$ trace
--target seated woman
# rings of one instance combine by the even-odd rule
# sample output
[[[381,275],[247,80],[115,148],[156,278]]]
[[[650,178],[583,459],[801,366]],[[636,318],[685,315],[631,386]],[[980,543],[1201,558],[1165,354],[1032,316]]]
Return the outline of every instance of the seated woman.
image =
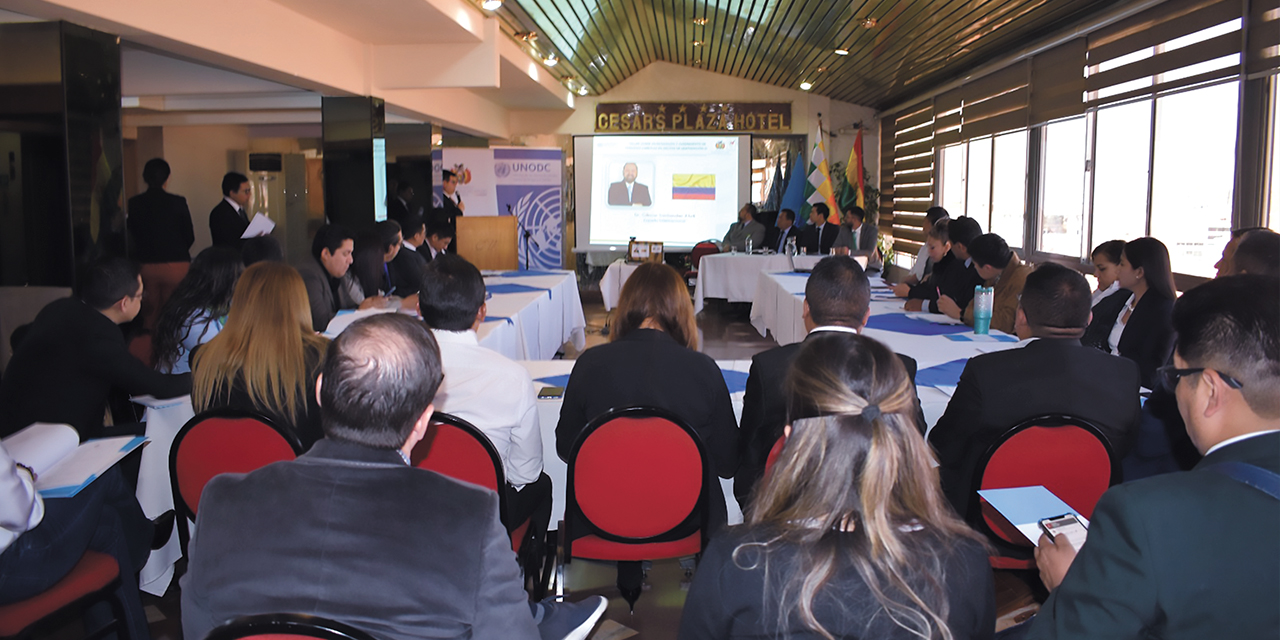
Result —
[[[610,343],[586,350],[577,360],[566,387],[556,435],[557,453],[567,460],[580,433],[590,420],[613,408],[647,406],[665,409],[682,418],[701,437],[715,474],[730,479],[737,469],[737,426],[725,381],[714,359],[697,352],[697,328],[687,287],[674,269],[666,264],[649,263],[641,264],[624,284],[614,316]],[[716,495],[711,499],[713,522],[722,523],[728,518],[719,483],[713,483]]]
[[[1093,318],[1082,339],[1084,344],[1133,360],[1139,367],[1142,385],[1150,390],[1156,388],[1155,369],[1166,364],[1172,351],[1174,338],[1171,315],[1176,296],[1176,288],[1171,270],[1169,254],[1164,244],[1155,238],[1145,237],[1125,243],[1116,276],[1120,289],[1096,304],[1093,309]]]
[[[177,286],[161,311],[153,336],[153,364],[162,373],[179,374],[190,372],[189,355],[194,348],[209,341],[221,330],[230,306],[232,294],[238,279],[244,269],[239,252],[226,247],[210,247],[199,253],[191,263],[189,271]]]
[[[893,290],[896,296],[927,301],[935,303],[939,296],[939,282],[946,278],[953,265],[959,262],[951,253],[951,244],[949,238],[949,220],[942,219],[930,229],[926,237],[925,247],[932,265],[930,273],[919,283],[912,285],[901,283],[894,286]]]
[[[1121,240],[1111,240],[1098,245],[1091,254],[1091,260],[1095,268],[1094,275],[1097,282],[1097,290],[1093,292],[1092,305],[1096,307],[1099,302],[1119,290],[1120,286],[1116,277],[1125,243]]]
[[[294,268],[278,262],[260,262],[245,270],[236,286],[225,325],[215,338],[195,351],[192,358],[194,408],[197,412],[224,407],[244,409],[262,413],[283,427],[292,428],[306,449],[323,436],[314,386],[328,341],[313,332],[307,293],[301,277]]]
[[[993,637],[995,622],[993,578],[982,538],[957,519],[942,496],[932,454],[914,426],[911,383],[899,359],[879,342],[853,333],[823,332],[803,342],[785,382],[789,423],[786,444],[749,505],[745,526],[729,529],[711,541],[699,565],[684,608],[678,637],[682,640],[746,638],[949,638],[954,640]]]

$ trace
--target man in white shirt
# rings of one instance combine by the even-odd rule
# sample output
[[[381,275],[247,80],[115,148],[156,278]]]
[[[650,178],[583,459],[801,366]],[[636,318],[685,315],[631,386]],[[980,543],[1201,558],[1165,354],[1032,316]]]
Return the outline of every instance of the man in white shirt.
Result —
[[[507,480],[508,527],[513,529],[533,515],[529,533],[539,541],[549,522],[551,503],[551,480],[542,470],[543,452],[533,382],[524,368],[500,354],[479,345],[476,330],[484,320],[487,310],[484,281],[478,269],[464,259],[452,254],[441,254],[428,263],[419,298],[420,312],[426,324],[432,329],[440,348],[445,377],[435,401],[439,410],[467,421],[486,434],[501,457]]]

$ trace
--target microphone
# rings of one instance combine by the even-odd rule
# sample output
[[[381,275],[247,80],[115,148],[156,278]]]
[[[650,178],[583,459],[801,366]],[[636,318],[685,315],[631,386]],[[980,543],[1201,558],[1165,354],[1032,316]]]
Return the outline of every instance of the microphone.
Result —
[[[529,242],[533,244],[534,247],[540,249],[540,246],[537,241],[533,238],[531,233],[513,212],[512,205],[508,203],[506,206],[508,214],[515,218],[524,238]]]

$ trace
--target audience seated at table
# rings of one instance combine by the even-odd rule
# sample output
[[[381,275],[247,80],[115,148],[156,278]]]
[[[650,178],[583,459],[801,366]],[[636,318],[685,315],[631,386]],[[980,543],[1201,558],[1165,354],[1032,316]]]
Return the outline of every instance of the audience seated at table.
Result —
[[[1097,281],[1097,288],[1092,294],[1092,306],[1096,306],[1099,302],[1117,291],[1120,287],[1118,279],[1118,271],[1125,242],[1121,240],[1111,240],[1098,245],[1091,254],[1091,260],[1094,267],[1094,276]]]
[[[445,254],[430,262],[421,281],[420,310],[423,320],[432,330],[438,344],[445,378],[435,398],[437,409],[465,420],[486,434],[501,457],[507,481],[509,527],[514,528],[535,515],[530,534],[540,541],[545,533],[551,510],[551,480],[543,471],[543,452],[534,385],[526,369],[503,355],[479,345],[476,332],[487,312],[485,283],[478,269],[460,256]]]
[[[1087,539],[1077,555],[1068,544],[1041,537],[1036,555],[1041,577],[1052,594],[1032,622],[1028,639],[1096,638],[1185,640],[1211,638],[1271,638],[1280,630],[1280,551],[1275,532],[1280,529],[1280,320],[1280,279],[1265,276],[1241,275],[1220,278],[1188,290],[1174,305],[1172,324],[1177,336],[1172,366],[1161,369],[1160,381],[1174,392],[1191,438],[1206,457],[1192,470],[1114,486],[1103,495],[1093,511]]]
[[[190,371],[189,356],[192,349],[211,340],[221,330],[230,307],[232,295],[237,281],[244,268],[240,253],[226,247],[209,247],[198,254],[192,262],[188,273],[178,285],[162,310],[153,335],[153,363],[162,373],[186,373]],[[271,239],[270,235],[252,239]]]
[[[766,232],[764,225],[754,219],[758,212],[754,204],[748,203],[742,207],[738,213],[738,221],[732,224],[722,240],[723,250],[727,251],[732,249],[739,251],[745,250],[747,239],[751,240],[753,250],[761,250],[765,248],[764,243]]]
[[[480,640],[584,639],[605,608],[605,598],[595,595],[577,603],[528,603],[508,536],[499,519],[497,497],[493,492],[409,465],[409,454],[428,430],[443,372],[436,342],[425,324],[401,314],[381,314],[352,323],[334,342],[325,357],[319,386],[325,437],[299,459],[272,464],[249,473],[217,475],[205,488],[190,545],[188,570],[181,583],[183,637],[202,639],[215,627],[237,616],[285,612],[313,614],[350,625],[381,640],[420,640],[424,638],[469,638]]]
[[[316,331],[324,331],[339,310],[359,308],[366,309],[385,304],[385,300],[375,297],[365,299],[361,288],[352,269],[354,246],[354,235],[343,226],[329,224],[318,229],[312,243],[312,260],[305,260],[297,267],[304,282],[309,302],[312,324]]]
[[[452,226],[444,223],[428,223],[427,228],[427,236],[425,242],[418,248],[418,252],[428,262],[446,251],[454,239],[455,231]]]
[[[390,263],[398,253],[402,245],[403,238],[399,224],[394,221],[386,220],[377,224],[373,231],[357,236],[354,246],[352,270],[359,287],[351,302],[359,303],[368,297],[392,295],[397,285],[393,280],[390,268]]]
[[[798,229],[795,225],[795,212],[790,209],[784,208],[779,211],[774,226],[766,229],[765,248],[772,250],[779,254],[785,254],[788,240],[794,238],[798,238]]]
[[[251,238],[245,240],[241,252],[242,259],[245,267],[251,266],[257,262],[268,261],[285,262],[283,250],[279,241],[273,235],[264,235]]]
[[[990,328],[1007,333],[1014,333],[1014,318],[1023,284],[1032,267],[1023,263],[1016,253],[1012,251],[1001,237],[995,234],[984,234],[974,239],[967,247],[974,268],[985,286],[994,289]],[[939,311],[970,326],[975,326],[973,295],[967,305],[962,307],[944,292],[939,298],[937,303]]]
[[[738,466],[738,431],[726,383],[714,359],[696,351],[698,343],[697,327],[687,287],[673,267],[658,263],[642,263],[624,284],[613,318],[609,343],[588,349],[578,357],[566,387],[556,434],[557,453],[567,461],[578,437],[589,421],[611,409],[632,406],[655,407],[669,411],[683,419],[701,438],[716,476],[732,478]],[[713,525],[725,523],[728,516],[719,483],[711,483],[715,494],[711,499]]]
[[[144,291],[137,263],[120,257],[98,260],[86,269],[78,295],[47,304],[27,329],[7,367],[0,388],[0,436],[6,436],[35,422],[64,423],[76,428],[82,439],[102,436],[107,403],[112,389],[131,394],[168,398],[189,394],[192,380],[189,374],[171,375],[161,374],[129,354],[120,326],[138,315]]]
[[[1166,363],[1172,350],[1174,338],[1171,325],[1171,312],[1176,293],[1168,251],[1164,244],[1155,238],[1145,237],[1125,243],[1117,276],[1121,289],[1094,306],[1093,317],[1083,339],[1084,344],[1133,360],[1139,367],[1142,385],[1149,389],[1155,387],[1155,370]]]
[[[811,223],[801,230],[798,243],[801,251],[807,254],[828,255],[839,233],[838,224],[828,224],[830,209],[828,205],[820,202],[813,205],[810,211],[809,222]]]
[[[1118,457],[1123,457],[1132,445],[1139,418],[1139,375],[1137,366],[1129,360],[1108,356],[1079,342],[1090,317],[1090,289],[1084,277],[1073,269],[1045,262],[1028,275],[1016,313],[1016,335],[1027,342],[1024,346],[976,356],[968,361],[945,412],[928,435],[937,453],[943,491],[962,519],[978,514],[967,514],[975,471],[984,452],[1010,428],[1025,420],[1043,415],[1060,414],[1090,421],[1103,432]]]
[[[943,218],[929,228],[924,245],[930,264],[929,273],[919,282],[910,285],[904,281],[893,286],[893,293],[899,297],[936,303],[939,293],[939,283],[946,281],[955,274],[960,273],[963,267],[958,259],[951,253],[950,230],[950,219]]]
[[[833,245],[833,249],[843,249],[847,251],[875,251],[879,231],[869,224],[864,224],[866,215],[864,210],[857,206],[851,206],[844,209],[837,237]]]
[[[938,300],[945,295],[959,308],[966,308],[975,295],[975,287],[984,283],[984,279],[976,270],[968,250],[969,244],[982,234],[979,224],[971,218],[963,217],[948,221],[947,232],[951,247],[950,253],[956,260],[956,264],[930,279],[935,289],[935,298],[929,299],[926,308],[923,297],[909,300],[904,307],[909,311],[920,311],[926,309],[932,313],[942,313]]]
[[[1280,276],[1280,234],[1270,230],[1263,229],[1246,234],[1240,241],[1239,246],[1233,258],[1233,268],[1236,275],[1248,274],[1259,275]]]
[[[266,415],[282,427],[293,429],[306,449],[322,437],[315,390],[315,379],[328,342],[313,331],[305,286],[297,271],[284,263],[262,262],[246,269],[236,285],[225,325],[213,339],[196,349],[192,356],[193,387],[192,400],[196,413],[223,407],[254,411]]]
[[[402,244],[389,266],[393,280],[398,283],[398,287],[406,296],[418,294],[423,274],[428,261],[419,251],[426,241],[427,235],[426,226],[421,216],[409,213],[401,226]]]
[[[912,384],[898,358],[882,344],[854,333],[827,331],[809,337],[800,349],[785,381],[789,435],[776,463],[754,497],[743,526],[725,529],[711,541],[699,564],[682,613],[679,640],[747,638],[992,638],[995,624],[994,585],[984,546],[977,535],[953,515],[942,497],[927,446],[915,426]]]
[[[107,471],[74,496],[44,500],[35,488],[36,472],[16,462],[0,442],[0,606],[31,598],[47,591],[72,571],[88,549],[111,556],[118,563],[119,577],[113,588],[113,596],[121,605],[117,612],[108,602],[100,602],[84,612],[85,629],[99,629],[118,615],[130,640],[150,640],[148,620],[140,600],[136,575],[148,558],[154,532],[152,523],[145,516],[119,465]]]
[[[927,246],[922,245],[915,262],[908,275],[902,282],[908,285],[918,284],[931,272],[934,262],[929,256]],[[927,239],[934,225],[944,219],[949,220],[949,213],[944,207],[934,206],[928,209],[922,222],[922,231]]]
[[[768,454],[783,433],[786,417],[785,377],[802,343],[792,343],[761,352],[753,356],[745,391],[739,436],[740,466],[734,478],[734,494],[743,510],[748,507],[752,493],[763,473]],[[853,258],[846,256],[831,256],[819,261],[806,281],[802,320],[810,338],[829,332],[860,333],[870,315],[870,283],[863,269]],[[918,365],[913,358],[898,354],[910,378],[913,382]],[[925,427],[923,415],[917,411],[917,427],[922,434]],[[918,403],[913,386],[911,391],[914,402]]]

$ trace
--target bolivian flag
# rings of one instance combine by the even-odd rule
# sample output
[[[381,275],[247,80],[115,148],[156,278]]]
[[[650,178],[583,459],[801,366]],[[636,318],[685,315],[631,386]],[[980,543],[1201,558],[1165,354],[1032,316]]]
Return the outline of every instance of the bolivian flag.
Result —
[[[672,174],[672,199],[679,200],[715,200],[715,174]]]

